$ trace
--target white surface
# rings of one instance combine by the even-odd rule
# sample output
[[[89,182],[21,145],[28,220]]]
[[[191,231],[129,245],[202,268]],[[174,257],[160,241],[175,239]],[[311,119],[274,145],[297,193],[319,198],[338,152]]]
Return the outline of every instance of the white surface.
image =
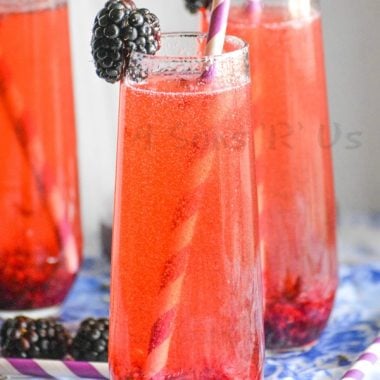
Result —
[[[380,52],[378,40],[380,29],[380,0],[323,0],[324,26],[332,122],[340,127],[341,135],[334,146],[337,189],[337,194],[340,207],[343,211],[360,210],[380,210],[380,171],[378,167],[380,147]],[[99,225],[102,220],[110,221],[112,213],[117,114],[117,87],[106,84],[96,78],[91,60],[89,47],[91,29],[94,16],[106,0],[71,0],[71,13],[74,65],[81,175],[83,218],[87,250],[94,251],[98,244]],[[159,16],[165,31],[182,30],[195,30],[199,22],[196,17],[188,15],[184,9],[183,0],[139,0],[136,4],[148,7]],[[355,149],[350,149],[350,138],[359,142],[360,146]]]

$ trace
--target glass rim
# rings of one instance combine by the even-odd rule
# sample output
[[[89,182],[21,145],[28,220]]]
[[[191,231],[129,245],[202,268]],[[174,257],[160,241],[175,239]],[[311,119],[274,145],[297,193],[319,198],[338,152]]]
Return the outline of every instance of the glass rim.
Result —
[[[48,9],[67,4],[67,0],[0,0],[0,13],[17,13],[42,10]]]
[[[241,38],[233,35],[226,35],[225,40],[234,42],[238,45],[234,50],[214,55],[207,56],[187,55],[160,55],[160,50],[154,55],[138,52],[131,52],[131,58],[136,58],[140,60],[153,62],[158,61],[165,62],[183,62],[184,60],[196,63],[206,63],[212,60],[221,60],[234,58],[238,58],[239,56],[243,56],[249,52],[248,43]],[[207,33],[197,32],[166,32],[161,34],[161,41],[170,38],[180,38],[182,37],[207,40]]]

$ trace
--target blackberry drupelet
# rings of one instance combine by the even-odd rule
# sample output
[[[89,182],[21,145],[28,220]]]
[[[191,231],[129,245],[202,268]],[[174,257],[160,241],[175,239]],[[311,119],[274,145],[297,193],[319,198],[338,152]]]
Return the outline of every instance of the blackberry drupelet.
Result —
[[[105,318],[98,319],[88,318],[81,323],[78,331],[72,343],[71,350],[71,354],[74,359],[82,361],[105,362],[108,360],[108,344],[109,324],[109,320]]]
[[[129,63],[129,58],[132,51],[136,51],[147,54],[154,54],[159,50],[160,44],[160,26],[158,18],[147,9],[137,9],[132,1],[118,0],[109,0],[101,11],[96,16],[91,44],[97,75],[108,82],[113,83],[120,80],[124,73]]]
[[[160,49],[160,24],[157,16],[152,13],[147,9],[141,8],[131,12],[127,20],[128,27],[125,30],[124,39],[127,44],[127,51],[135,51],[146,54],[154,55]]]
[[[35,320],[22,316],[18,316],[17,318],[5,320],[0,332],[1,338],[2,355],[5,357],[22,358],[52,359],[61,360],[66,356],[71,340],[70,336],[62,325],[57,321],[50,319],[39,319]]]
[[[196,13],[202,8],[208,8],[211,4],[212,0],[185,0],[185,4],[187,9],[192,13]]]

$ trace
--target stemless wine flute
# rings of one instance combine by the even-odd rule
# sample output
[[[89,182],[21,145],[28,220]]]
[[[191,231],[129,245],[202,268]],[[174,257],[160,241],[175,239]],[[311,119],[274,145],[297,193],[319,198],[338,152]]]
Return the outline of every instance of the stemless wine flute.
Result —
[[[0,0],[0,218],[0,314],[5,315],[32,312],[37,315],[45,315],[55,313],[67,294],[79,268],[81,257],[81,239],[77,175],[77,161],[67,11],[66,0]]]
[[[121,83],[112,269],[110,339],[109,354],[112,379],[138,378],[187,379],[262,379],[263,357],[262,294],[256,223],[257,215],[253,173],[253,145],[252,141],[248,49],[243,41],[233,37],[226,37],[224,54],[210,58],[203,55],[206,37],[199,34],[163,34],[159,53],[155,57],[133,52],[130,63],[135,66]],[[202,78],[211,61],[213,75]]]
[[[263,261],[265,296],[266,301],[265,316],[266,343],[268,348],[283,350],[306,347],[316,341],[327,323],[332,307],[337,284],[335,234],[335,211],[329,128],[320,12],[318,1],[302,0],[265,0],[261,1],[236,1],[230,12],[228,32],[249,41],[252,82],[252,102],[256,157],[259,208],[260,244]]]

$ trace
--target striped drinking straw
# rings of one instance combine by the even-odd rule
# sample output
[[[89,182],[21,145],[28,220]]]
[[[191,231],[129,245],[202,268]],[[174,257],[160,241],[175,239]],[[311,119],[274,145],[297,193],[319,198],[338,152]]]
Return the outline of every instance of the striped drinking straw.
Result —
[[[366,377],[372,369],[374,365],[380,361],[380,336],[375,339],[375,340],[367,349],[357,360],[354,364],[349,371],[346,372],[342,378],[342,380],[365,380]]]
[[[247,9],[250,11],[260,10],[262,6],[261,2],[263,1],[261,0],[248,0],[247,3]]]
[[[188,257],[191,250],[198,217],[201,209],[204,190],[212,170],[215,154],[214,149],[206,148],[199,151],[196,158],[192,161],[189,171],[189,184],[185,195],[181,198],[173,217],[172,244],[172,255],[166,263],[162,278],[162,285],[158,297],[158,304],[157,317],[152,327],[147,359],[144,370],[145,378],[153,380],[161,379],[167,363],[169,350],[175,326],[176,318],[180,303],[183,284],[187,268]],[[230,0],[214,0],[212,6],[210,27],[207,41],[206,56],[222,54],[230,5]]]
[[[230,6],[230,0],[213,0],[208,38],[207,40],[206,55],[209,56],[221,54],[223,52],[224,42],[227,27],[228,17]]]
[[[55,378],[78,379],[86,378],[89,379],[100,379],[102,380],[109,379],[109,369],[107,363],[97,363],[87,362],[65,361],[44,360],[28,359],[18,359],[0,358],[0,375],[2,375],[17,378],[23,376],[32,376],[36,378]]]

